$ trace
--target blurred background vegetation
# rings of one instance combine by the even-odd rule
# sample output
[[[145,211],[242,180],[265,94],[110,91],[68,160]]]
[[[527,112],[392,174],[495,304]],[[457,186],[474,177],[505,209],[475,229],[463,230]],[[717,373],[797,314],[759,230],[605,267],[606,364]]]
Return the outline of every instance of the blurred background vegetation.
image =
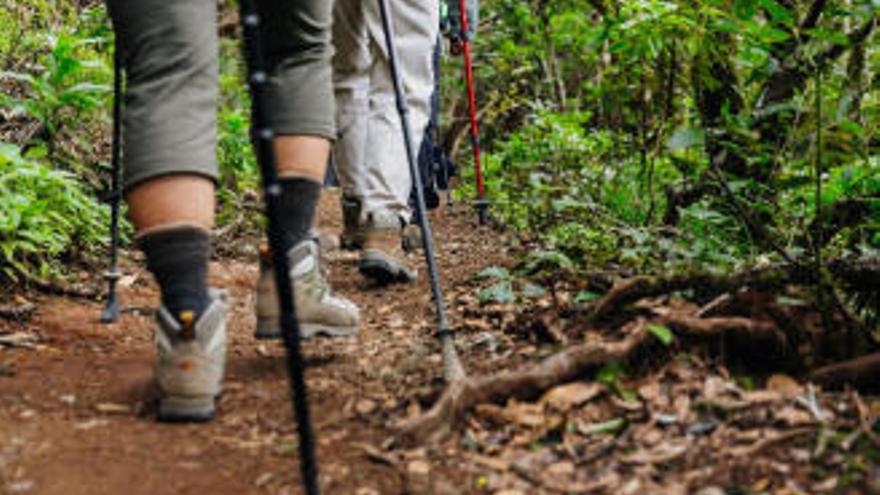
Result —
[[[877,41],[877,0],[811,1],[789,0],[612,1],[606,0],[483,0],[475,54],[478,96],[493,216],[538,262],[530,265],[573,272],[608,267],[623,273],[664,272],[697,268],[725,271],[748,265],[806,257],[877,256],[880,247],[880,50]],[[107,234],[112,66],[112,34],[103,3],[88,1],[4,0],[0,17],[0,276],[8,283],[47,279],[65,273],[65,265],[100,261]],[[218,228],[225,233],[256,221],[258,177],[248,138],[248,106],[236,33],[235,3],[223,0],[220,8],[222,100],[218,109],[222,182]],[[461,197],[472,195],[466,95],[460,57],[446,56],[442,65],[442,143],[462,167]]]

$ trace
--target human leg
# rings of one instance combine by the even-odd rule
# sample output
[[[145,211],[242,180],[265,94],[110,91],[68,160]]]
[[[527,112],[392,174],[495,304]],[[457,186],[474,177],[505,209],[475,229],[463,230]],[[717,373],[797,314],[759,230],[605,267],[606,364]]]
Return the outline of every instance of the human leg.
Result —
[[[214,413],[214,396],[219,393],[225,358],[225,303],[221,295],[208,290],[206,278],[210,249],[210,229],[213,223],[216,134],[214,116],[217,94],[216,30],[212,21],[216,14],[216,4],[210,0],[183,2],[109,0],[109,7],[128,78],[126,90],[124,180],[130,212],[136,228],[136,239],[146,254],[147,264],[159,283],[163,304],[157,315],[156,343],[157,347],[156,377],[160,391],[159,419],[173,421],[199,421],[211,419]]]
[[[337,0],[334,5],[333,40],[335,51],[333,61],[333,81],[337,108],[336,117],[338,136],[333,152],[337,175],[342,191],[343,230],[342,245],[349,249],[359,249],[363,242],[361,227],[361,207],[366,189],[367,172],[364,166],[367,146],[367,134],[369,107],[371,53],[369,44],[370,40],[365,19],[365,2],[361,0]]]
[[[407,265],[402,247],[403,226],[410,220],[409,199],[412,183],[390,69],[390,61],[385,45],[380,16],[376,2],[366,2],[364,8],[372,63],[370,69],[370,110],[366,139],[371,145],[364,157],[365,180],[363,209],[365,240],[359,263],[360,272],[381,284],[415,281],[416,272]],[[393,3],[392,11],[398,54],[398,62],[404,77],[405,89],[411,124],[416,140],[414,146],[418,149],[427,124],[431,93],[433,89],[433,46],[437,36],[438,8],[436,1],[402,1]]]
[[[335,136],[330,37],[331,3],[324,0],[310,0],[298,2],[275,2],[267,0],[258,3],[264,23],[263,35],[270,68],[270,97],[273,109],[272,124],[276,135],[275,144],[281,188],[281,227],[286,251],[290,260],[297,312],[303,338],[315,335],[348,336],[357,333],[359,322],[357,307],[348,300],[333,295],[320,270],[317,244],[310,233],[326,170],[331,141]],[[258,320],[257,337],[274,338],[281,336],[274,277],[268,256],[263,256],[258,287],[257,312]]]

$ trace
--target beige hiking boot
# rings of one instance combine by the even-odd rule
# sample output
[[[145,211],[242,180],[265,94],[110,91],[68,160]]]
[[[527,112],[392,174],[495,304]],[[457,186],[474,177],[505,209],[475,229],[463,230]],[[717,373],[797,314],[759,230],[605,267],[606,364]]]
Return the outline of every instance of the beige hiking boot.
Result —
[[[313,239],[309,239],[288,250],[288,257],[294,291],[294,302],[299,322],[301,338],[306,339],[317,336],[336,337],[349,337],[357,335],[359,328],[359,311],[357,306],[347,299],[334,295],[320,270],[320,259],[318,243]],[[269,258],[267,249],[262,249],[256,304],[257,322],[255,337],[262,339],[275,339],[282,337],[274,269]]]
[[[158,311],[155,338],[157,353],[155,367],[155,375],[160,394],[157,419],[166,422],[203,422],[213,419],[215,412],[215,397],[220,393],[226,358],[226,308],[225,293],[212,289],[211,296],[213,300],[197,321],[193,321],[193,312],[184,312],[176,317],[163,306]]]
[[[382,285],[394,283],[407,283],[414,282],[417,277],[417,272],[406,264],[406,256],[402,244],[402,223],[396,215],[369,214],[367,221],[364,239],[364,245],[360,255],[359,264],[359,271],[366,277]]]

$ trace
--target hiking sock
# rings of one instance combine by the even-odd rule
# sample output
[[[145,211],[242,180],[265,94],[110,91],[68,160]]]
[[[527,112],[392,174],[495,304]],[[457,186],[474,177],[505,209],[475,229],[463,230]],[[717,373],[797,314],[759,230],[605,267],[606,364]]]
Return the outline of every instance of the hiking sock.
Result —
[[[282,190],[279,203],[279,223],[282,245],[285,252],[309,237],[313,224],[316,207],[319,199],[322,187],[320,183],[308,179],[298,178],[281,178],[280,183]]]
[[[193,311],[196,321],[211,302],[207,285],[207,270],[211,252],[211,233],[206,229],[190,226],[185,226],[153,231],[138,238],[140,247],[146,256],[147,266],[156,279],[160,287],[162,303],[171,314],[178,318],[183,311]]]

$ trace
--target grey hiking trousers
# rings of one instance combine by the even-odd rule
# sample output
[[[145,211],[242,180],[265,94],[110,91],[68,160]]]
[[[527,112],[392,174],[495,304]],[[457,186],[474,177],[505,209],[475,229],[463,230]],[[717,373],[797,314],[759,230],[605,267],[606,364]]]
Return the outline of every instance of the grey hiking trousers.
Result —
[[[124,180],[126,189],[161,175],[181,173],[197,174],[217,180],[216,142],[216,114],[218,102],[218,67],[217,0],[107,0],[127,76],[124,124]],[[282,135],[311,135],[335,139],[335,107],[332,85],[331,0],[259,0],[263,45],[271,73],[272,124],[276,133]]]

